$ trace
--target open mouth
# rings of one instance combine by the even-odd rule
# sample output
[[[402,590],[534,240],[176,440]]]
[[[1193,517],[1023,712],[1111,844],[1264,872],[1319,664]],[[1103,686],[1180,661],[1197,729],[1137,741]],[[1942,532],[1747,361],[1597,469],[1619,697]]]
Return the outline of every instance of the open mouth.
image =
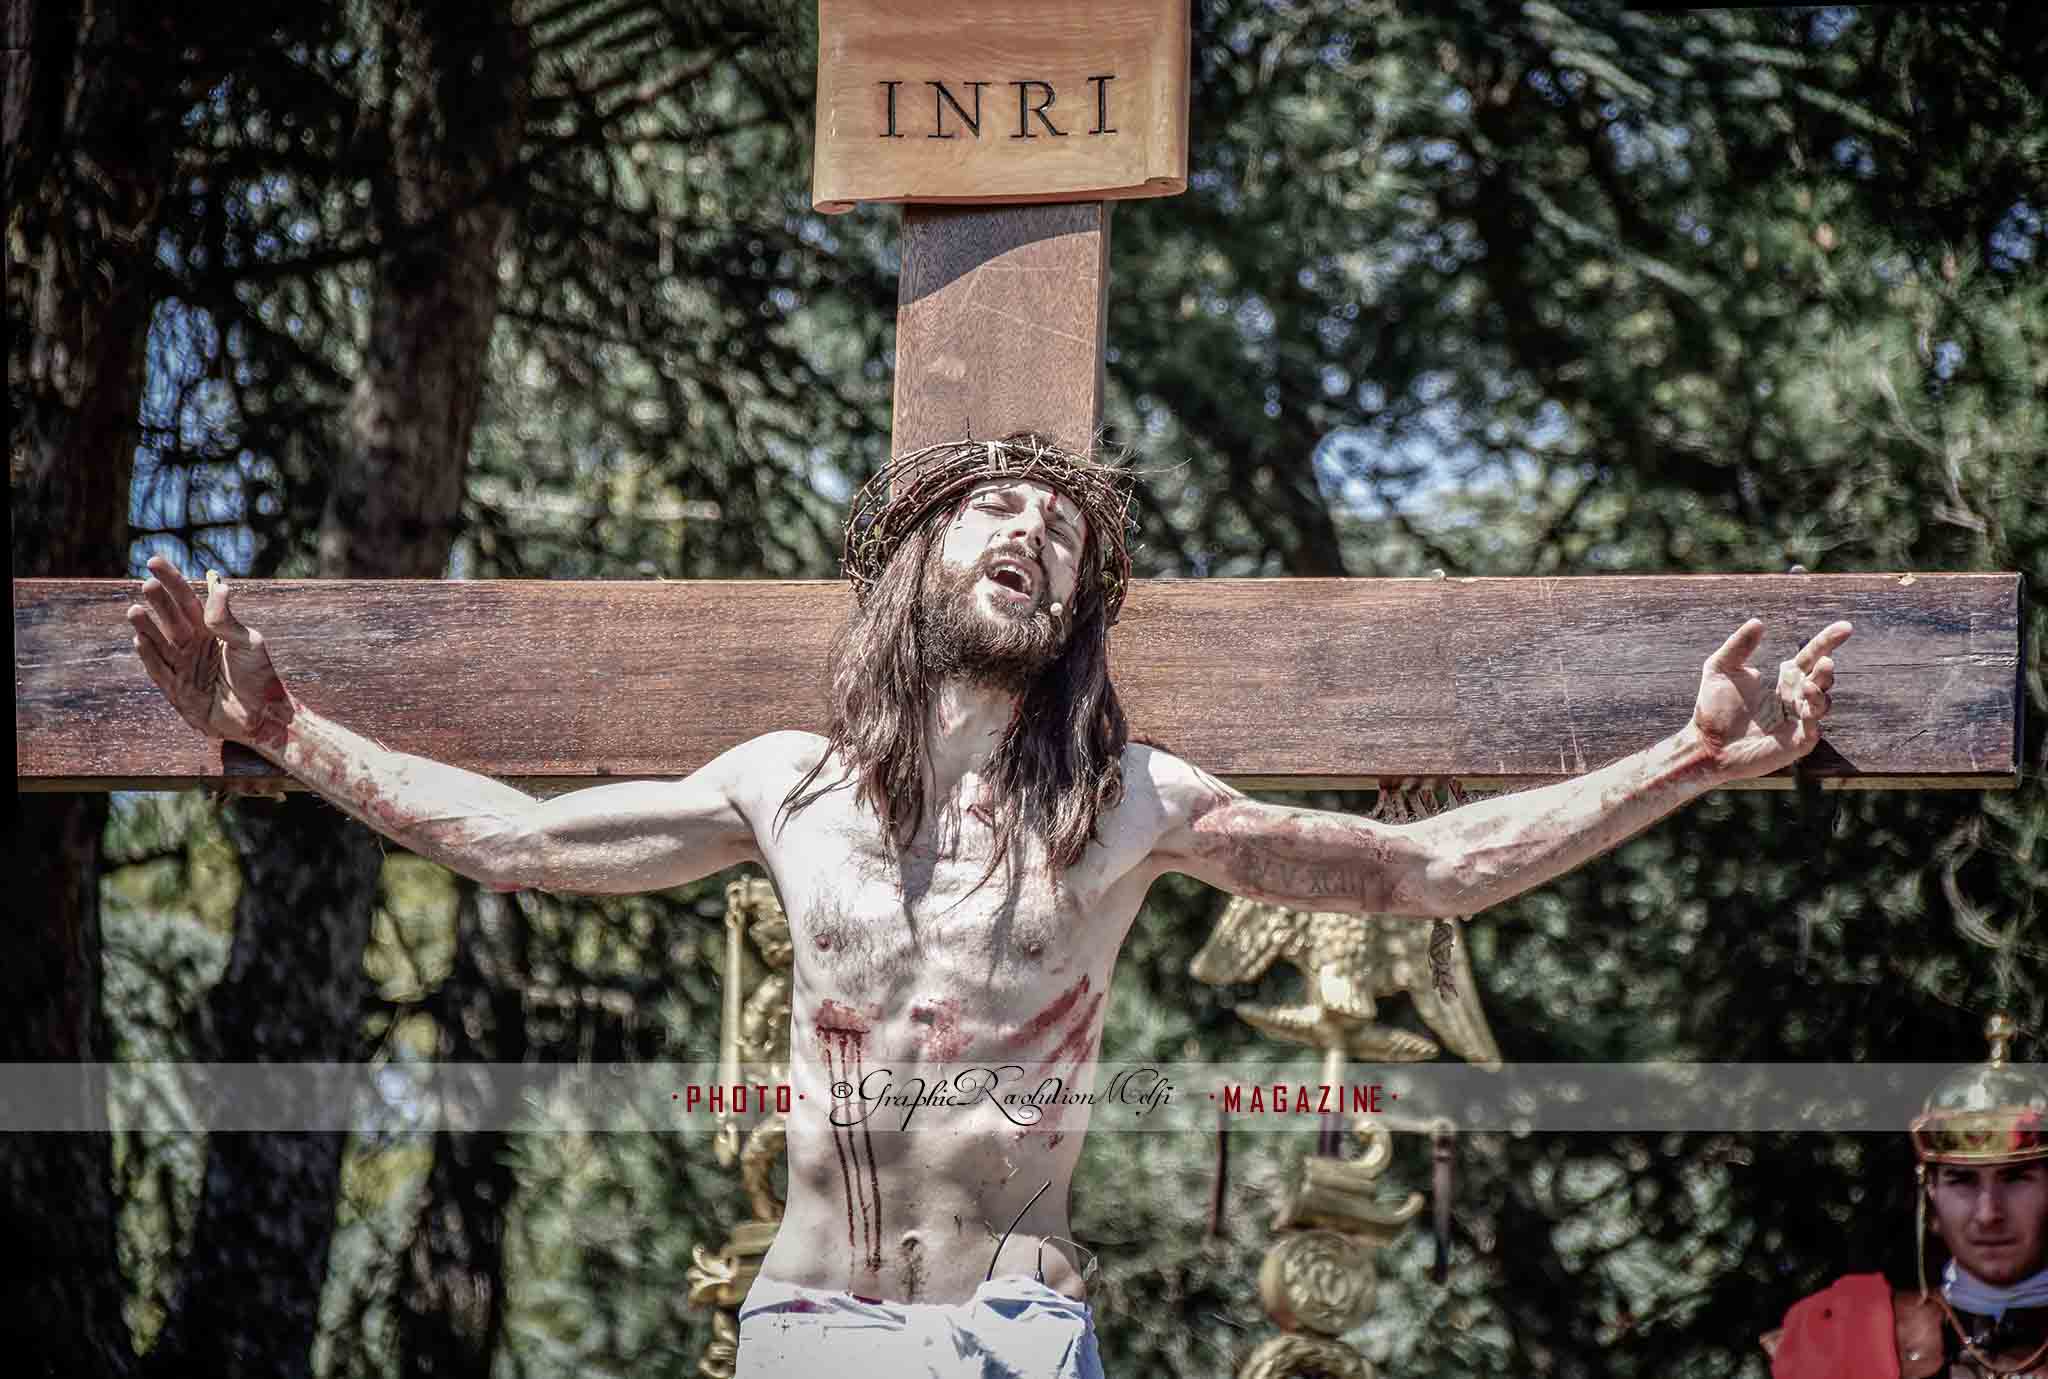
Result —
[[[1004,566],[990,572],[988,578],[1000,587],[1019,596],[1029,596],[1031,592],[1029,581],[1018,571]]]

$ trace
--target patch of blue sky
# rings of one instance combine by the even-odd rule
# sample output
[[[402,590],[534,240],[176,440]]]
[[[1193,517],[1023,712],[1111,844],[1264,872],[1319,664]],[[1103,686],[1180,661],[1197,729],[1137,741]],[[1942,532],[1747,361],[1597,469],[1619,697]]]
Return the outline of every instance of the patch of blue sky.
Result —
[[[1405,432],[1390,437],[1374,429],[1342,428],[1328,433],[1316,447],[1312,459],[1318,484],[1325,501],[1338,511],[1357,518],[1374,519],[1388,515],[1390,499],[1406,512],[1429,508],[1444,489],[1457,484],[1445,453],[1427,433]]]
[[[2011,271],[2022,264],[2034,262],[2038,241],[2042,238],[2044,223],[2041,211],[2024,200],[2013,204],[1988,236],[1992,254],[1991,267],[2001,271]]]
[[[1249,342],[1262,342],[1271,338],[1276,323],[1274,314],[1263,298],[1255,294],[1249,294],[1238,304],[1234,318],[1240,335]]]
[[[1437,166],[1454,163],[1460,154],[1457,144],[1452,140],[1440,138],[1425,139],[1418,149],[1424,165]]]
[[[838,457],[821,445],[807,448],[802,461],[803,471],[812,490],[820,496],[835,504],[843,504],[850,500],[853,492],[852,479],[838,463]]]
[[[1568,414],[1555,401],[1542,404],[1533,423],[1517,439],[1500,423],[1485,428],[1487,447],[1471,442],[1472,419],[1466,410],[1440,393],[1404,425],[1396,427],[1349,427],[1334,429],[1320,440],[1312,457],[1319,487],[1327,502],[1347,515],[1368,520],[1388,515],[1390,499],[1412,518],[1439,513],[1448,497],[1534,482],[1546,469],[1537,456],[1567,446],[1573,431]]]
[[[1852,26],[1857,22],[1858,17],[1856,9],[1850,6],[1829,6],[1818,11],[1809,18],[1809,33],[1812,41],[1821,46],[1832,46]]]
[[[1641,167],[1658,163],[1660,150],[1657,142],[1645,132],[1644,127],[1635,121],[1611,118],[1604,128],[1604,136],[1613,147],[1616,166],[1622,172],[1632,172]]]
[[[153,317],[146,349],[144,387],[139,419],[143,439],[135,451],[128,520],[139,533],[130,544],[129,566],[139,577],[148,558],[159,553],[187,568],[209,566],[230,573],[245,572],[254,556],[254,537],[243,519],[243,503],[262,462],[234,447],[238,418],[230,390],[218,375],[222,351],[234,358],[234,340],[223,341],[209,313],[173,299],[160,304]],[[189,544],[164,528],[191,528],[194,538]]]
[[[814,214],[796,218],[796,233],[801,241],[828,254],[836,254],[840,246],[840,240],[829,225],[826,217]]]

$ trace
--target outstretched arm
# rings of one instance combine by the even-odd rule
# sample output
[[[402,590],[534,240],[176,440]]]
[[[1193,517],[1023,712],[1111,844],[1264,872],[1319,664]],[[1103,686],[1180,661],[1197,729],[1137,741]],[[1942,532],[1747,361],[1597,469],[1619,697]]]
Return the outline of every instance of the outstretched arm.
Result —
[[[1708,789],[1780,769],[1817,746],[1834,679],[1833,652],[1851,636],[1851,624],[1839,621],[1818,634],[1770,680],[1746,664],[1763,637],[1763,624],[1753,618],[1706,661],[1693,721],[1665,741],[1584,776],[1546,787],[1478,802],[1399,828],[1345,815],[1257,803],[1184,762],[1156,752],[1147,768],[1161,805],[1161,829],[1152,859],[1155,870],[1184,872],[1233,893],[1300,907],[1343,911],[1447,916],[1474,913],[1535,887],[1618,845]]]
[[[772,736],[738,746],[681,782],[621,782],[542,800],[486,776],[384,747],[308,709],[286,690],[260,633],[241,624],[230,608],[227,585],[210,578],[204,602],[173,564],[152,558],[140,602],[127,610],[137,652],[151,676],[189,724],[209,735],[245,743],[349,814],[402,845],[471,878],[504,890],[528,887],[591,893],[629,893],[675,886],[758,855],[745,793],[776,777],[789,745]]]

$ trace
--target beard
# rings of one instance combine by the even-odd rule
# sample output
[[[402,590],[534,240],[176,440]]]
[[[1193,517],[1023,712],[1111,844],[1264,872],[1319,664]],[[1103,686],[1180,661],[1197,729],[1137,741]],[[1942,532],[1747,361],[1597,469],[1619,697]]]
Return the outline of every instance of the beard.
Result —
[[[960,679],[975,685],[1021,695],[1058,659],[1070,627],[1046,611],[1042,587],[1030,603],[996,600],[992,608],[983,607],[978,588],[995,556],[987,554],[965,570],[941,565],[934,549],[914,616],[926,674],[931,680]]]

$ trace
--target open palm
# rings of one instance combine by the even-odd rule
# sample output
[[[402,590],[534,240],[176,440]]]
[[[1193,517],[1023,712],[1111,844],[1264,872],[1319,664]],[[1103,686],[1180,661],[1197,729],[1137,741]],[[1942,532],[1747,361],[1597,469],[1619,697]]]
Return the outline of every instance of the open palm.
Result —
[[[1830,710],[1836,668],[1831,654],[1849,639],[1854,629],[1848,621],[1837,621],[1815,635],[1795,657],[1780,664],[1774,677],[1747,664],[1762,641],[1765,626],[1759,618],[1746,621],[1705,663],[1694,719],[1695,728],[1736,777],[1763,775],[1805,757],[1821,741],[1821,725]]]
[[[227,585],[210,579],[204,602],[176,566],[161,556],[148,561],[152,577],[142,585],[142,602],[129,607],[126,617],[134,631],[134,647],[153,680],[189,725],[211,736],[259,746],[277,735],[279,710],[288,698],[261,635],[241,624],[229,607]]]

